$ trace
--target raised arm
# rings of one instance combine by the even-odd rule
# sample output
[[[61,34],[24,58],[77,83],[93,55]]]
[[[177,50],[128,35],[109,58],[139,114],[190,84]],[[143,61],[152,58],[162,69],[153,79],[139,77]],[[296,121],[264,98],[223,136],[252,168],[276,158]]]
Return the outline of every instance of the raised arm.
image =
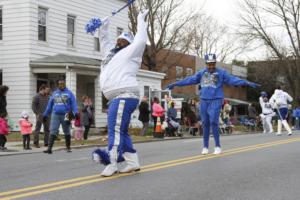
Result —
[[[127,47],[128,49],[128,55],[130,59],[135,59],[140,62],[142,61],[142,58],[148,37],[147,32],[147,23],[145,19],[149,12],[149,10],[146,10],[146,11],[139,13],[137,21],[137,32],[132,43]]]
[[[174,83],[168,85],[167,88],[171,90],[175,87],[178,86],[183,86],[192,85],[200,83],[202,75],[202,71],[201,71],[196,74],[192,76],[190,76],[184,79]]]
[[[260,86],[260,85],[243,79],[237,77],[230,74],[226,71],[225,70],[224,76],[224,80],[225,84],[233,86],[248,86],[253,87],[255,88]]]

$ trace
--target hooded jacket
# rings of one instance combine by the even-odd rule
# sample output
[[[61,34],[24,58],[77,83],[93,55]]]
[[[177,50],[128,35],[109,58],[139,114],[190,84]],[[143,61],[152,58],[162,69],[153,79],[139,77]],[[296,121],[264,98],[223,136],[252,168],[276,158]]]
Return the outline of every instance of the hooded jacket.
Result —
[[[74,114],[78,113],[78,110],[76,101],[75,97],[71,91],[66,88],[63,90],[61,90],[59,89],[55,91],[54,92],[50,98],[46,110],[43,115],[43,116],[47,116],[52,112],[55,114],[60,114],[62,115],[72,111]]]
[[[288,93],[283,91],[284,90],[276,89],[274,93],[270,99],[270,101],[269,101],[273,107],[274,108],[288,108],[288,103],[293,101],[293,99]]]
[[[216,68],[214,72],[210,73],[207,68],[200,70],[199,72],[194,75],[177,82],[173,85],[178,86],[183,86],[196,84],[200,83],[201,89],[199,89],[199,94],[200,98],[205,100],[222,99],[224,98],[223,86],[224,84],[234,86],[246,86],[252,84],[249,81],[241,79],[230,74],[225,70],[220,68]]]
[[[133,42],[126,47],[116,52],[111,51],[114,46],[114,42],[108,37],[111,35],[108,30],[109,23],[108,18],[101,27],[99,32],[99,36],[101,45],[101,51],[104,55],[104,59],[102,62],[100,77],[100,86],[103,93],[106,98],[110,100],[116,97],[121,94],[126,93],[133,93],[139,95],[139,91],[138,82],[136,76],[141,65],[143,53],[146,45],[147,39],[147,23],[143,20],[138,20],[137,32],[133,41]]]

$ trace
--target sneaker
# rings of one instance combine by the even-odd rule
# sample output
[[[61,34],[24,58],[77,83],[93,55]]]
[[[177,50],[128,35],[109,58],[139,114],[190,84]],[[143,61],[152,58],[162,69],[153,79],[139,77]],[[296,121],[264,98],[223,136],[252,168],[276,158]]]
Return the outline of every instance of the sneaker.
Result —
[[[109,177],[117,173],[118,173],[118,169],[116,164],[110,164],[108,165],[107,165],[103,171],[102,170],[101,176],[105,177]]]
[[[202,153],[200,154],[205,155],[209,153],[209,152],[208,148],[203,148]]]
[[[34,144],[35,149],[36,148],[40,148],[39,144]]]
[[[279,136],[283,134],[281,132],[277,132],[276,135]]]
[[[215,147],[214,154],[216,155],[221,154],[222,151],[220,147]]]
[[[288,136],[291,136],[292,134],[292,132],[288,132]]]
[[[266,134],[268,132],[264,131],[263,130],[263,134]]]

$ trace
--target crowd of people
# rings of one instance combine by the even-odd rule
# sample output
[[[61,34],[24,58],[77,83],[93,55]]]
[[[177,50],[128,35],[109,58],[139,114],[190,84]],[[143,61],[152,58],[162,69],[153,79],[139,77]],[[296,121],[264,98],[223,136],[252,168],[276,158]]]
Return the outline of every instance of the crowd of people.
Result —
[[[33,123],[29,116],[29,112],[25,110],[21,111],[18,123],[23,140],[23,146],[24,150],[32,150],[30,143],[31,139],[31,135],[33,135],[33,147],[40,148],[40,141],[41,129],[43,125],[43,136],[44,134],[43,145],[48,148],[43,152],[51,154],[54,143],[59,133],[59,128],[61,124],[65,137],[66,146],[68,152],[71,152],[71,130],[72,126],[71,121],[76,118],[74,122],[74,135],[75,139],[83,140],[83,139],[87,141],[90,127],[94,122],[94,107],[91,98],[85,95],[82,96],[82,100],[78,106],[75,97],[71,91],[66,88],[64,79],[62,79],[57,81],[58,88],[51,95],[51,88],[43,83],[39,88],[39,92],[33,97],[31,107],[35,117],[35,128],[33,131]],[[7,107],[6,95],[9,89],[7,86],[0,86],[0,150],[6,152],[7,148],[5,145],[7,141],[7,136],[9,133],[9,125],[8,121],[9,117],[6,107]]]

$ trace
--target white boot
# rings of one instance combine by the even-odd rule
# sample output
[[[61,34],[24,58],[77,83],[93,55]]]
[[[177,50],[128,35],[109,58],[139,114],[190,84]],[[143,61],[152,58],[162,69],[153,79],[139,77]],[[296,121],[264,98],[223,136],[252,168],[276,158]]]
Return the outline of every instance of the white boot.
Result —
[[[203,148],[202,151],[202,153],[200,154],[205,155],[209,153],[209,152],[208,148]]]
[[[215,147],[214,154],[216,155],[221,154],[222,151],[220,147]]]
[[[278,126],[276,135],[281,135],[282,133],[281,134],[282,128],[282,121],[280,120],[278,120]]]
[[[292,135],[292,131],[290,127],[289,126],[289,125],[286,120],[283,120],[282,123],[286,130],[287,130],[288,134],[288,135]]]
[[[110,159],[110,164],[106,166],[104,170],[102,171],[101,176],[107,177],[111,176],[116,173],[118,172],[117,163],[117,147],[113,147],[111,151],[109,151]]]
[[[120,173],[129,173],[135,171],[140,171],[140,166],[137,153],[133,153],[125,152],[123,155],[123,156],[125,160],[127,165],[124,169],[120,170]]]

